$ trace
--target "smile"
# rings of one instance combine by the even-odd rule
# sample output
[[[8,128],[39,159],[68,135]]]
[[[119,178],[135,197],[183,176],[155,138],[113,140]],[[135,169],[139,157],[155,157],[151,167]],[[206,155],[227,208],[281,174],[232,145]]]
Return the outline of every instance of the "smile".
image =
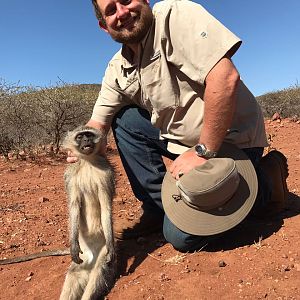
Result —
[[[122,29],[128,29],[132,27],[133,27],[133,26],[137,19],[137,15],[136,15],[134,16],[133,16],[128,20],[123,23],[120,24],[119,28]]]

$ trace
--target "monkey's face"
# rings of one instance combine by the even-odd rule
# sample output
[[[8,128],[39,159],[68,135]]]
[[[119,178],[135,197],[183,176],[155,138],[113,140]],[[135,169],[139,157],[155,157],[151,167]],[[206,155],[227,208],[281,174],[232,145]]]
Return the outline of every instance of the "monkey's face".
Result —
[[[78,151],[83,154],[88,155],[93,153],[95,149],[96,145],[96,137],[94,133],[89,131],[83,131],[85,132],[81,132],[76,135],[75,139],[77,146]]]

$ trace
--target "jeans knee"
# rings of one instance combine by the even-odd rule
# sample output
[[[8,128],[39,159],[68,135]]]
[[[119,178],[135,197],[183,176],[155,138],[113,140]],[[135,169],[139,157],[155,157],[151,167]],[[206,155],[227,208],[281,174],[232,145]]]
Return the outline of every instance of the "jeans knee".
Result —
[[[164,226],[163,229],[163,233],[166,240],[168,242],[177,250],[182,252],[186,252],[186,247],[184,239],[180,235],[175,232]]]
[[[192,235],[184,232],[179,229],[170,221],[166,215],[165,214],[163,229],[163,233],[166,240],[177,250],[181,252],[187,252],[197,250],[199,246],[200,248],[204,237]]]

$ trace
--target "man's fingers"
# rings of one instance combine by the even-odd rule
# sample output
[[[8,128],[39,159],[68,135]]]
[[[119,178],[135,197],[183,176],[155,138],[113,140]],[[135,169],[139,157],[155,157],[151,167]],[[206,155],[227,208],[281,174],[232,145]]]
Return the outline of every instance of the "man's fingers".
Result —
[[[74,156],[68,156],[67,158],[67,162],[72,163],[74,163],[78,161],[78,158]]]

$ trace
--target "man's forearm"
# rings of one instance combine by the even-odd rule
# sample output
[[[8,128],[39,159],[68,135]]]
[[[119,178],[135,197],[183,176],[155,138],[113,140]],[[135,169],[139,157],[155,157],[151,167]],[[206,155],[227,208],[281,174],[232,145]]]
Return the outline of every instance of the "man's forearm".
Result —
[[[87,123],[86,125],[97,129],[105,131],[106,134],[109,131],[110,125],[101,123],[101,122],[96,121],[92,119],[90,119]]]

